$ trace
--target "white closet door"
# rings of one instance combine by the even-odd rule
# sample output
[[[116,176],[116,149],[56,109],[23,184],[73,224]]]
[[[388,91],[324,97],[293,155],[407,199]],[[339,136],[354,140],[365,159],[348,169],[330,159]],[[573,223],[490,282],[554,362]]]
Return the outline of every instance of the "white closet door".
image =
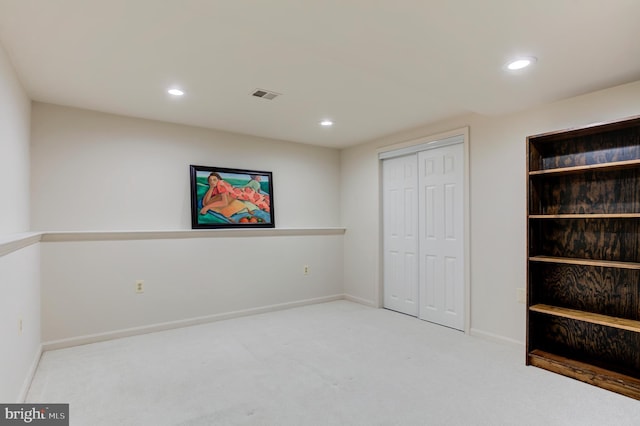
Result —
[[[419,187],[420,236],[419,241],[420,262],[419,267],[420,283],[419,287],[420,299],[419,318],[460,330],[464,330],[464,241],[463,186],[464,168],[463,143],[424,151],[418,153]]]
[[[418,222],[417,187],[418,183],[417,168],[417,154],[384,160],[382,164],[383,180],[383,229],[384,307],[390,309],[414,316],[418,316]]]

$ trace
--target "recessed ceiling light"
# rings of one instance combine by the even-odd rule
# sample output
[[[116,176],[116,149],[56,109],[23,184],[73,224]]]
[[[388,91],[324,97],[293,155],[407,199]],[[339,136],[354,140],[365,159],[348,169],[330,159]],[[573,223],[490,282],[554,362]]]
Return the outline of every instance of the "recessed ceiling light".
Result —
[[[321,127],[322,126],[329,127],[333,125],[334,124],[333,121],[326,119],[320,122]]]
[[[524,58],[519,58],[507,64],[507,69],[512,70],[517,70],[525,68],[533,64],[537,61],[537,58],[533,57],[522,57]]]
[[[183,91],[179,89],[174,88],[168,90],[168,93],[174,96],[180,96],[184,95],[184,91]]]

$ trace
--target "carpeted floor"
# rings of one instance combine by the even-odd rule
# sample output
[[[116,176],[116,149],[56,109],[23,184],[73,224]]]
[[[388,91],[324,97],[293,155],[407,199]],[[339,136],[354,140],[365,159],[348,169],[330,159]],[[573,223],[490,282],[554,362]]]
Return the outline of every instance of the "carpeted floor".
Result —
[[[387,310],[370,308],[346,301],[338,301],[48,352],[43,354],[26,402],[70,403],[71,426],[118,425],[399,425],[577,425],[620,426],[640,424],[640,402],[635,400],[533,367],[524,366],[524,348],[494,343]]]

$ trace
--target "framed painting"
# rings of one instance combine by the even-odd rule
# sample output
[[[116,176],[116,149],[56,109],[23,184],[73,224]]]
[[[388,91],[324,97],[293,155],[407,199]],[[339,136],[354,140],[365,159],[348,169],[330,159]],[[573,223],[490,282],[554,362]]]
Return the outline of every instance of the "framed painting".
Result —
[[[193,229],[234,228],[275,228],[273,201],[272,172],[213,167],[190,165],[191,196],[191,217]]]

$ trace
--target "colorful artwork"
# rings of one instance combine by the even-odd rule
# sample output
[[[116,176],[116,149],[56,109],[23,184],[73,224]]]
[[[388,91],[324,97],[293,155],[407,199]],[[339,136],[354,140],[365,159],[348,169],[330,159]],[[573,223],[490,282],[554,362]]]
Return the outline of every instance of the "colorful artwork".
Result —
[[[273,205],[272,173],[268,172],[199,166],[191,165],[190,169],[191,175],[191,205],[192,229],[213,228],[223,228],[260,227],[271,228],[275,227]]]

